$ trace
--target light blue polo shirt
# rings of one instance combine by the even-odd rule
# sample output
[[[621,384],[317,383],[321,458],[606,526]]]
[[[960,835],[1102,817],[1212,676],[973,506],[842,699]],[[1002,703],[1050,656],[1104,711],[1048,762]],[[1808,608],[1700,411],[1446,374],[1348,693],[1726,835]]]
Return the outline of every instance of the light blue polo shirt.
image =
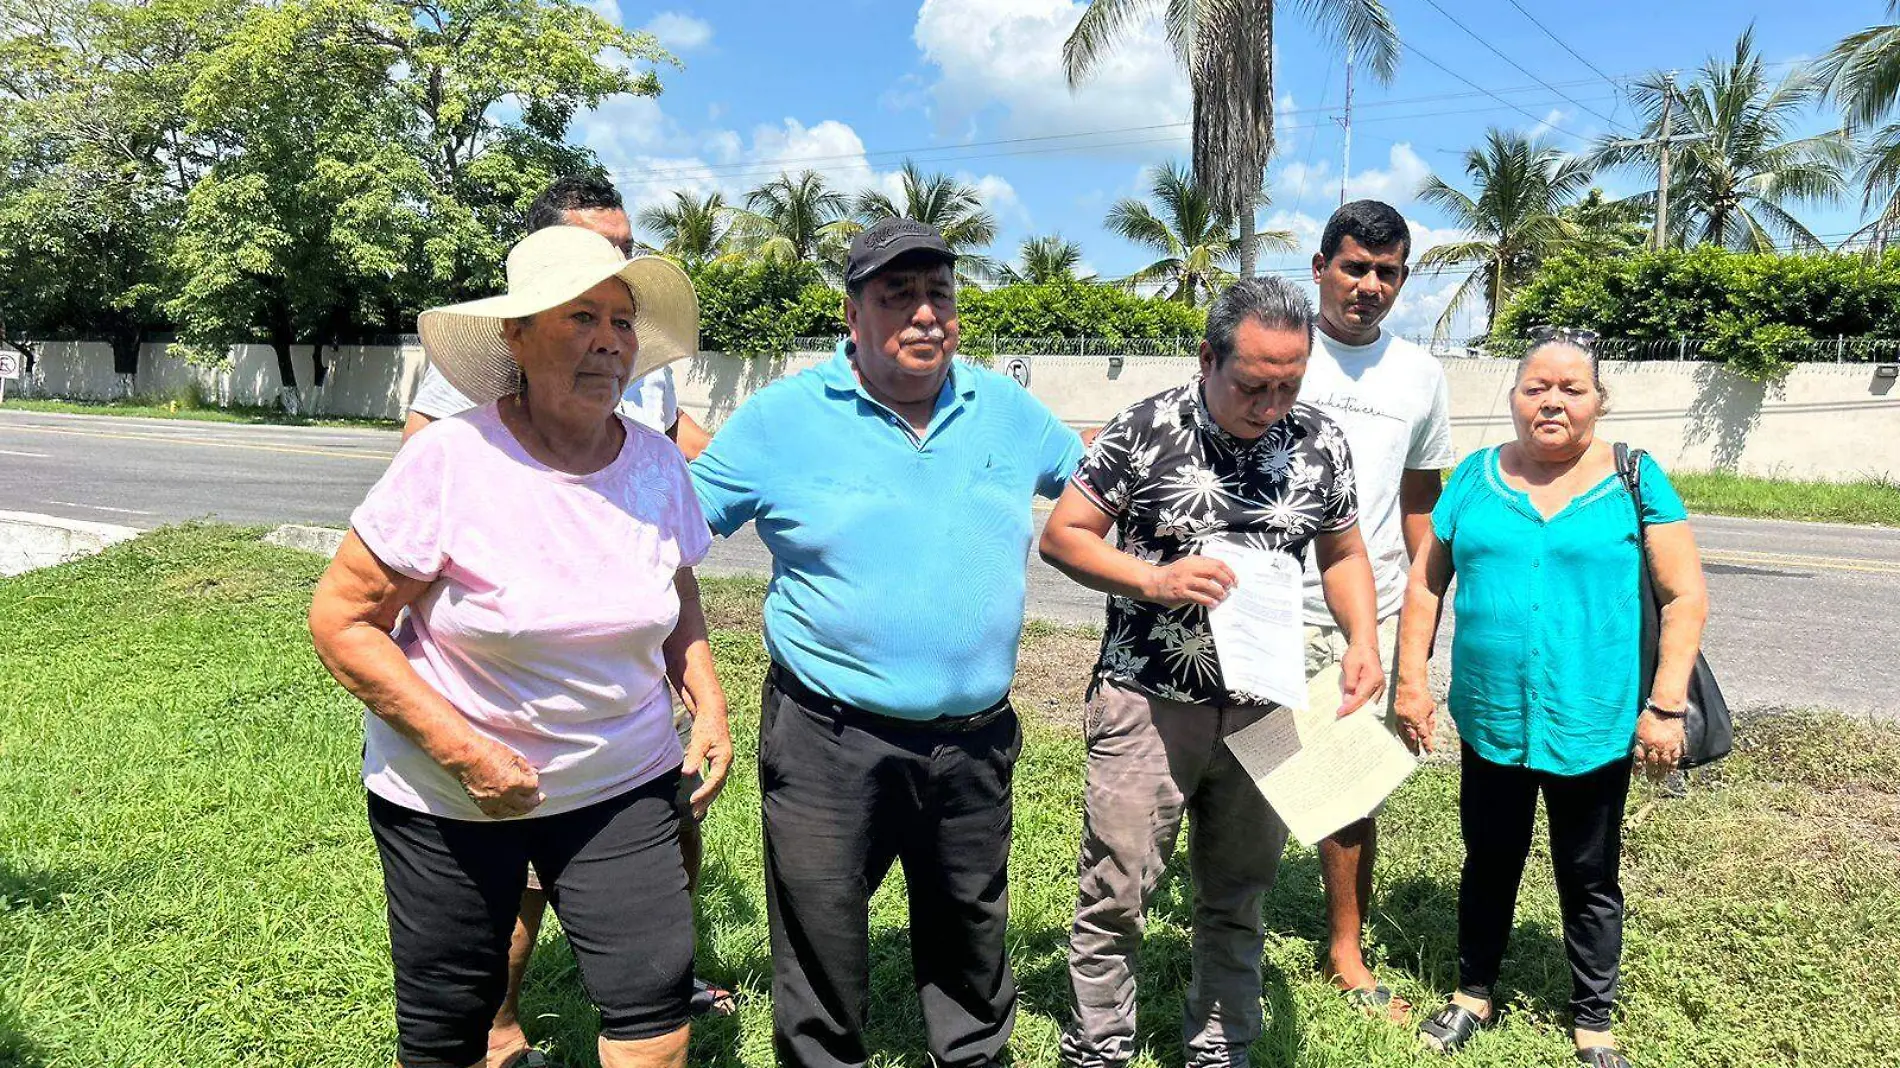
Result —
[[[1057,498],[1083,454],[1079,437],[1022,387],[1004,376],[960,362],[953,365],[921,441],[905,421],[863,391],[843,343],[832,361],[761,389],[728,419],[690,470],[712,530],[728,537],[750,520],[775,560],[764,611],[765,644],[772,658],[816,691],[845,704],[892,717],[921,720],[980,712],[1005,697],[1012,682],[1024,611],[1033,496]]]

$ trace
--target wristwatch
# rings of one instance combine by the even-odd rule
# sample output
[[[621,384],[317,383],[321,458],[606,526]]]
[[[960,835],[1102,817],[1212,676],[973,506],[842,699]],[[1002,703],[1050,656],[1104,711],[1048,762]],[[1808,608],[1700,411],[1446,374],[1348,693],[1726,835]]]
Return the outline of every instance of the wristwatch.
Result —
[[[1687,706],[1676,709],[1671,709],[1660,706],[1652,700],[1646,700],[1643,707],[1643,711],[1649,712],[1666,719],[1681,719],[1686,717],[1688,710]]]

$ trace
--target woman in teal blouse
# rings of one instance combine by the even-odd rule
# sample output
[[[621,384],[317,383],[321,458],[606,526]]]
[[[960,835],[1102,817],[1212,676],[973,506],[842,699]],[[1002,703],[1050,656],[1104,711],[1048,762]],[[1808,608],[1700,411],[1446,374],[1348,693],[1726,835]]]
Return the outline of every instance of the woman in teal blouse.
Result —
[[[1544,797],[1573,984],[1571,1007],[1577,1058],[1593,1068],[1629,1068],[1610,1032],[1621,946],[1623,901],[1618,880],[1620,833],[1632,765],[1659,774],[1674,768],[1682,754],[1687,689],[1707,611],[1705,582],[1682,502],[1654,462],[1644,457],[1641,481],[1653,581],[1662,603],[1659,664],[1649,693],[1640,692],[1640,553],[1635,505],[1616,472],[1612,444],[1594,436],[1606,399],[1586,337],[1572,335],[1538,345],[1521,361],[1511,400],[1517,440],[1466,457],[1433,512],[1434,537],[1414,562],[1401,627],[1396,704],[1402,732],[1414,747],[1431,748],[1435,714],[1426,667],[1445,591],[1457,574],[1450,710],[1463,740],[1460,809],[1466,852],[1459,901],[1459,991],[1420,1029],[1430,1045],[1452,1053],[1493,1018],[1493,989],[1504,956],[1540,791]]]

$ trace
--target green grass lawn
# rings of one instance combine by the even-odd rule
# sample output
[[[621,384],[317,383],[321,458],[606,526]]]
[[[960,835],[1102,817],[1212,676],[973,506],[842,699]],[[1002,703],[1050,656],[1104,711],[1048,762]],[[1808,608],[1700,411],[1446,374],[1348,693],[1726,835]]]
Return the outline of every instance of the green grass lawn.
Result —
[[[1900,526],[1900,483],[1889,479],[1868,479],[1845,482],[1803,481],[1751,477],[1722,472],[1706,473],[1671,472],[1669,476],[1691,511],[1721,515]]]
[[[151,398],[135,398],[124,401],[80,401],[38,398],[9,398],[3,404],[4,409],[71,414],[90,414],[148,418],[167,418],[226,423],[395,429],[401,426],[400,421],[338,416],[293,416],[275,407],[238,405],[223,407],[204,406],[190,400],[174,401]]]
[[[0,583],[0,1066],[21,1068],[214,1065],[385,1068],[394,1050],[389,971],[378,869],[357,780],[361,714],[311,655],[301,619],[320,561],[224,527],[170,528],[78,563]],[[1900,733],[1821,714],[1784,715],[1752,726],[1737,757],[1679,801],[1638,788],[1627,844],[1628,939],[1621,1034],[1638,1066],[1892,1066],[1900,1036]],[[1024,995],[1014,1050],[1018,1064],[1050,1067],[1068,998],[1064,960],[1079,822],[1083,745],[1069,727],[1091,639],[1041,626],[1027,636],[1020,705],[1029,713],[1013,858],[1012,954]],[[767,950],[752,752],[761,674],[756,583],[708,582],[716,648],[733,704],[741,764],[710,822],[699,970],[744,992],[742,1012],[696,1031],[693,1065],[770,1066]],[[1421,1006],[1439,1001],[1453,985],[1457,843],[1454,772],[1435,766],[1418,774],[1386,808],[1374,937],[1382,974]],[[1402,1031],[1350,1012],[1313,973],[1320,895],[1314,854],[1292,849],[1270,904],[1265,986],[1271,1033],[1254,1052],[1256,1066],[1391,1066],[1436,1064]],[[1457,1063],[1492,1068],[1571,1064],[1560,1013],[1568,991],[1548,861],[1532,858],[1504,985],[1511,997],[1507,1023],[1476,1041]],[[1172,879],[1157,902],[1142,965],[1142,1065],[1180,1065],[1178,1014],[1188,966],[1189,887]],[[924,1065],[897,880],[876,899],[874,1042],[880,1065]],[[528,1027],[563,1066],[592,1065],[595,1021],[558,933],[540,946],[525,999]]]

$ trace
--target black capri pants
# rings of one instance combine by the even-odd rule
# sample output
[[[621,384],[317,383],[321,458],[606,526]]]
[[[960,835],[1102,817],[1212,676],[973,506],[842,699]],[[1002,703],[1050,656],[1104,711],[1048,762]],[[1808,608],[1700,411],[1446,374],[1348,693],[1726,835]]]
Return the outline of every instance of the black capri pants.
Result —
[[[620,795],[568,813],[495,822],[457,820],[409,810],[370,794],[367,810],[385,874],[401,1061],[405,1068],[467,1068],[485,1059],[488,1029],[505,996],[507,951],[531,861],[540,874],[548,899],[572,947],[585,990],[601,1013],[601,1035],[613,1040],[642,1040],[668,1035],[688,1023],[694,948],[693,915],[678,843],[677,771]]]
[[[1575,1028],[1609,1031],[1618,982],[1623,930],[1624,901],[1619,879],[1621,830],[1633,762],[1627,757],[1578,776],[1564,776],[1488,762],[1467,744],[1462,745],[1460,815],[1466,854],[1459,894],[1460,991],[1488,1002],[1492,998],[1514,922],[1515,904],[1532,841],[1537,800],[1541,791],[1547,811],[1551,853],[1572,980],[1570,1008]]]

